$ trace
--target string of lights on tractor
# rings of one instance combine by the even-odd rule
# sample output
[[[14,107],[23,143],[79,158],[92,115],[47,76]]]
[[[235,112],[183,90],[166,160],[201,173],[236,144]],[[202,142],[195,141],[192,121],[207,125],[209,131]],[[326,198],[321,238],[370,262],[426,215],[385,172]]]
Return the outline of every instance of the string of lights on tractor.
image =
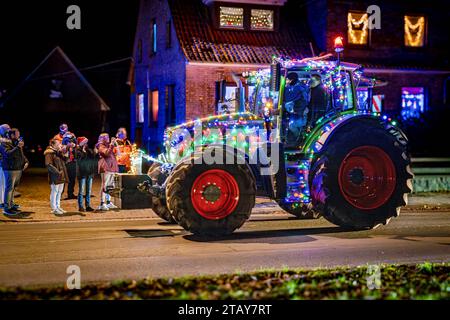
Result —
[[[363,45],[367,44],[368,38],[368,17],[367,13],[360,13],[348,12],[348,40],[350,44]]]
[[[425,23],[425,17],[420,17],[406,16],[404,17],[405,37],[405,45],[412,47],[421,47],[424,45]],[[413,24],[412,20],[417,21]]]

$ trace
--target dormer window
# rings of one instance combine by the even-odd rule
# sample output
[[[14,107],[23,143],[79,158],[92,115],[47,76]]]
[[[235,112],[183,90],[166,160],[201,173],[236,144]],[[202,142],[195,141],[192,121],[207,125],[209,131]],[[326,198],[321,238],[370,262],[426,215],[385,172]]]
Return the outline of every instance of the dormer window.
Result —
[[[244,27],[244,10],[243,8],[235,7],[230,7],[220,6],[220,27],[225,28],[234,28],[243,29]]]
[[[272,10],[256,9],[251,9],[251,29],[254,30],[273,30],[274,28],[274,11]]]

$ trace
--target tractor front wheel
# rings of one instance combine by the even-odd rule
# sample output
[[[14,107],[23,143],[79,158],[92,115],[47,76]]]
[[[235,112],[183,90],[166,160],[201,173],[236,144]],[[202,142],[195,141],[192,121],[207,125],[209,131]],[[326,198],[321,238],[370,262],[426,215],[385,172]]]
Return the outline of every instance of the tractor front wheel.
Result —
[[[256,186],[254,177],[246,164],[214,164],[210,165],[202,164],[196,164],[191,160],[178,165],[172,173],[167,184],[166,195],[168,207],[178,224],[191,233],[203,236],[221,236],[230,234],[243,225],[249,218],[255,203]]]

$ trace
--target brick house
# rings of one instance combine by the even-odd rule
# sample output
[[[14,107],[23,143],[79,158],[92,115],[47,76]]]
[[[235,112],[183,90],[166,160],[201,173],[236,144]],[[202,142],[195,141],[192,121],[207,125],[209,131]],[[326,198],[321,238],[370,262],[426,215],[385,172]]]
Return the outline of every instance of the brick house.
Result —
[[[450,107],[450,100],[447,96],[450,72],[448,42],[449,36],[447,24],[448,15],[444,1],[434,1],[430,2],[401,0],[396,1],[382,0],[371,1],[327,0],[310,1],[307,7],[308,22],[316,44],[322,51],[332,52],[334,37],[343,36],[346,46],[343,56],[344,61],[363,64],[366,74],[388,81],[387,86],[376,89],[374,93],[382,97],[382,111],[401,117],[416,117],[433,108]],[[367,8],[371,5],[376,5],[380,8],[381,28],[370,30],[367,25],[368,21]],[[420,112],[409,112],[416,105]]]
[[[231,74],[267,67],[270,63],[273,55],[303,57],[310,56],[310,37],[306,21],[300,24],[294,10],[296,2],[288,3],[284,0],[213,1],[205,0],[141,0],[135,44],[133,79],[131,100],[132,138],[139,144],[151,151],[155,151],[161,143],[164,129],[169,125],[214,114],[215,106],[216,81],[225,81],[228,96],[236,85]]]
[[[156,151],[161,144],[164,130],[167,126],[213,114],[217,103],[217,82],[224,80],[228,99],[236,85],[231,74],[269,66],[273,55],[301,58],[333,51],[333,41],[336,36],[343,36],[346,44],[343,60],[363,64],[368,74],[386,80],[390,85],[375,89],[377,107],[384,112],[408,116],[417,116],[428,109],[450,104],[446,94],[449,81],[448,50],[446,46],[448,35],[445,25],[445,10],[439,10],[438,3],[432,5],[417,1],[375,1],[381,10],[381,30],[368,30],[369,15],[365,13],[371,1],[329,0],[221,0],[141,0],[134,50],[134,63],[131,76],[131,137],[141,146],[152,152]],[[247,96],[250,88],[244,88]]]

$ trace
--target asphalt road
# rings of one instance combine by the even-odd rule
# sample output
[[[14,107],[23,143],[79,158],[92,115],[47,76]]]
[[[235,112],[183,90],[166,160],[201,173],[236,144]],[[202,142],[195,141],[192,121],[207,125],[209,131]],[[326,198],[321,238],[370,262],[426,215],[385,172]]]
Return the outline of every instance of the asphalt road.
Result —
[[[82,283],[123,279],[226,273],[241,271],[252,271],[264,268],[297,267],[317,267],[387,263],[450,262],[450,211],[445,212],[408,210],[390,224],[371,231],[348,232],[330,224],[323,219],[312,221],[295,220],[284,214],[256,214],[237,232],[231,236],[213,241],[205,241],[185,232],[177,226],[168,225],[157,219],[127,221],[9,224],[0,224],[0,286],[61,285],[66,283],[68,265],[80,266]]]

